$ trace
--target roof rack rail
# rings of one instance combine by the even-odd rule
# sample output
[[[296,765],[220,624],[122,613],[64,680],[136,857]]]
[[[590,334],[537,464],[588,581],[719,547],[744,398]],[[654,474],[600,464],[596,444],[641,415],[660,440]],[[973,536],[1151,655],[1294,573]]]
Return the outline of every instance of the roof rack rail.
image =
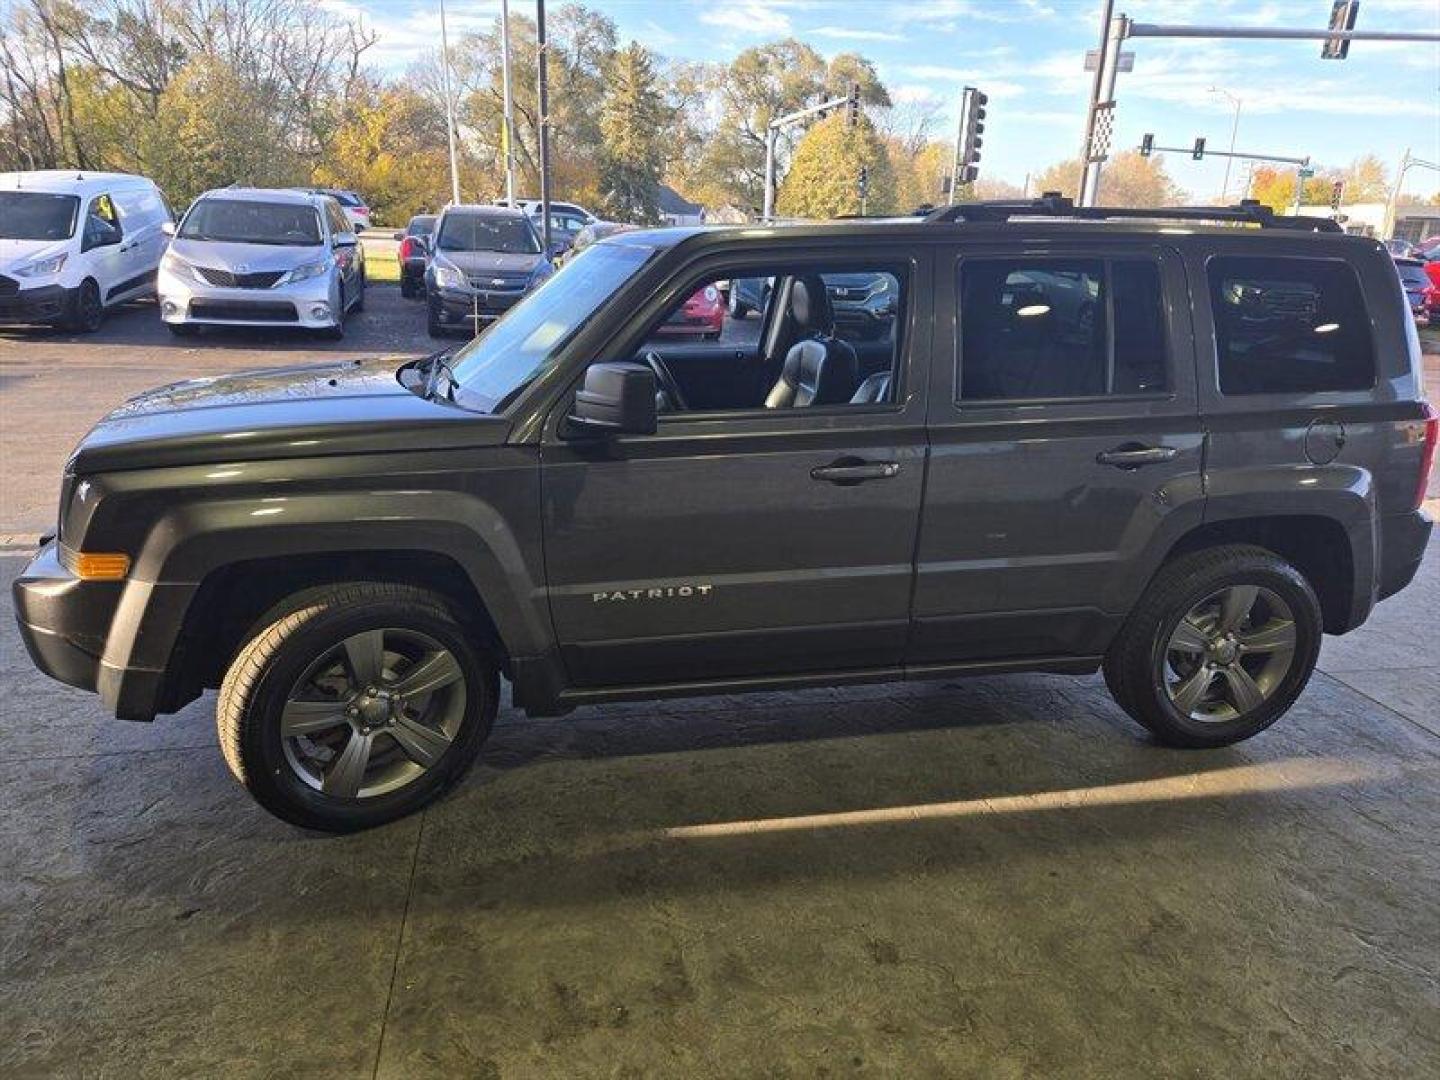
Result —
[[[1255,200],[1248,199],[1234,205],[1221,207],[1167,207],[1153,208],[1077,207],[1070,198],[1048,191],[1037,199],[1023,201],[1001,200],[950,205],[924,214],[925,223],[986,222],[1004,222],[1016,217],[1046,217],[1094,220],[1126,219],[1207,221],[1257,225],[1261,227],[1303,232],[1338,233],[1342,231],[1338,223],[1329,218],[1293,217],[1278,217],[1271,208]]]

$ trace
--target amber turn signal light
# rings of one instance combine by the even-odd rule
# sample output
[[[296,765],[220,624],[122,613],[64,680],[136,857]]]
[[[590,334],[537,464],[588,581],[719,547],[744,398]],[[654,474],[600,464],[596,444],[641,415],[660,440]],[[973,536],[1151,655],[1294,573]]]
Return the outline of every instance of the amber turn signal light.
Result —
[[[130,560],[128,555],[121,553],[91,553],[77,552],[62,546],[60,550],[60,560],[63,566],[81,580],[119,580],[125,578],[130,566]]]

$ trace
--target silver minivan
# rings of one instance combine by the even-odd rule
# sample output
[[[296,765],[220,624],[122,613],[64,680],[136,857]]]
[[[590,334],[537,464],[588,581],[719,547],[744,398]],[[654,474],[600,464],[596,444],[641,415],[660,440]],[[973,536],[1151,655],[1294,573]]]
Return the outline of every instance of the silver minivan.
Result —
[[[363,309],[365,285],[364,255],[351,221],[332,196],[292,190],[228,188],[203,193],[186,212],[161,262],[157,288],[162,319],[173,333],[184,336],[205,325],[293,327],[315,330],[333,338],[341,338],[346,314]]]

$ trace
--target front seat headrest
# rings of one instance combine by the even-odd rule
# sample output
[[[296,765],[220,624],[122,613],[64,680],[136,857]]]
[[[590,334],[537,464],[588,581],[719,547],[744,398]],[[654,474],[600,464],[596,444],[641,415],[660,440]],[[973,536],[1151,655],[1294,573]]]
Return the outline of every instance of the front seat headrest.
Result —
[[[790,311],[799,332],[827,335],[833,332],[834,322],[833,310],[823,279],[818,275],[806,275],[795,279],[791,286]]]

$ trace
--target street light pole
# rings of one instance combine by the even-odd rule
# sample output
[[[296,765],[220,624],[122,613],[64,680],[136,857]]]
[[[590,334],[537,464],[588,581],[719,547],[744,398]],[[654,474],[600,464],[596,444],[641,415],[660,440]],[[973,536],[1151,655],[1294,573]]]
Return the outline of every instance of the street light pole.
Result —
[[[440,0],[440,9],[442,36],[442,82],[446,105],[447,133],[452,199],[452,204],[459,204],[461,200],[458,172],[454,108],[450,77],[450,64],[448,48],[448,35],[444,0]]]
[[[511,83],[511,56],[509,22],[509,0],[501,0],[501,28],[503,101],[502,146],[505,168],[507,202],[513,206],[516,198],[515,185],[515,158],[513,146],[514,135],[513,116],[513,103]]]
[[[1227,199],[1231,167],[1238,133],[1238,127],[1243,101],[1239,98],[1221,87],[1211,86],[1209,92],[1221,94],[1234,105],[1234,113],[1229,150],[1232,157],[1227,157],[1225,170],[1220,197],[1222,203]]]
[[[1082,172],[1079,195],[1079,205],[1093,205],[1093,193],[1098,191],[1099,173],[1099,162],[1092,161],[1100,105],[1103,99],[1104,74],[1111,46],[1114,0],[1102,0],[1101,34],[1095,71],[1087,113],[1086,125],[1081,154]]]
[[[550,206],[549,134],[547,69],[547,44],[545,20],[545,0],[537,0],[537,58],[538,140],[540,172],[540,194],[542,218],[542,237],[547,256],[552,244]]]
[[[1417,167],[1440,171],[1440,165],[1413,157],[1408,147],[1402,157],[1395,181],[1387,199],[1381,231],[1383,239],[1392,239],[1396,220],[1398,205],[1406,173],[1410,168]]]

